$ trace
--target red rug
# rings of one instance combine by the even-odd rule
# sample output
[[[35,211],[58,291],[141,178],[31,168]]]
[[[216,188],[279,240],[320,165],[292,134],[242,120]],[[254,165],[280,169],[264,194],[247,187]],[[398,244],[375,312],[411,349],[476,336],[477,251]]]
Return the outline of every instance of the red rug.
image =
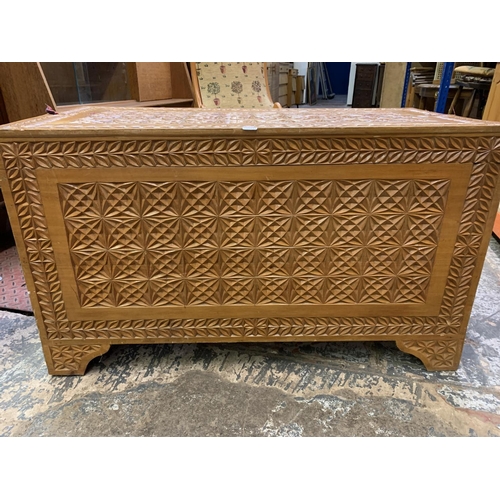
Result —
[[[32,308],[29,297],[29,293],[27,289],[19,257],[15,246],[0,252],[0,309],[17,310],[25,312],[32,312]]]

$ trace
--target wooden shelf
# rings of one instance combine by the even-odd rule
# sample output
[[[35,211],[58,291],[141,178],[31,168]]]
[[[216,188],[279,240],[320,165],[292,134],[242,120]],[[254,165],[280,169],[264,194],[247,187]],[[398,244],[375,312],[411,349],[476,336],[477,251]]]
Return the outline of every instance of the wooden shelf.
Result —
[[[86,104],[64,105],[60,105],[56,108],[61,111],[76,109],[83,106],[96,106],[119,107],[176,107],[181,106],[186,107],[190,107],[193,102],[193,99],[188,99],[172,98],[172,99],[145,101],[140,102],[135,100],[116,101],[96,102]]]

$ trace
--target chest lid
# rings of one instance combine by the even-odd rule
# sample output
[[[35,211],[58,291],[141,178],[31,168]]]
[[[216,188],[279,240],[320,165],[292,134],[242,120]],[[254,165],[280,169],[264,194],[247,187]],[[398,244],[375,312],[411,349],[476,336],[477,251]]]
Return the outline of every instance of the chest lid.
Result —
[[[234,136],[251,137],[257,135],[267,136],[376,135],[413,135],[446,134],[500,135],[500,123],[484,121],[424,111],[411,108],[395,109],[306,108],[296,109],[243,110],[176,108],[135,108],[92,106],[84,106],[63,112],[56,115],[45,115],[0,126],[0,141],[47,137],[116,137],[201,136]]]

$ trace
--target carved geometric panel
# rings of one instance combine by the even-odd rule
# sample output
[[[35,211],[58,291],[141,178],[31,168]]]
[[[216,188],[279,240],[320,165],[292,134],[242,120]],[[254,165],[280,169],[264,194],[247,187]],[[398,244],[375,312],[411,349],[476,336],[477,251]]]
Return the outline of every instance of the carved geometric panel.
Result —
[[[419,179],[409,180],[379,179],[345,180],[325,180],[116,182],[62,183],[58,186],[62,212],[81,308],[97,307],[289,304],[415,304],[425,302],[430,282],[450,185],[448,179]]]

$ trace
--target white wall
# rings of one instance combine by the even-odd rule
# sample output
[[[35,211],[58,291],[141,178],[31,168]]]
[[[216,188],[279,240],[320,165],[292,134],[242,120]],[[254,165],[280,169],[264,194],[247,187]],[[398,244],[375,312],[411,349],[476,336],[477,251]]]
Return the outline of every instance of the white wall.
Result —
[[[294,62],[293,65],[294,69],[298,69],[298,74],[304,76],[304,81],[305,83],[302,97],[301,102],[307,102],[306,96],[307,82],[307,74],[308,62]]]
[[[298,74],[301,75],[306,76],[307,74],[307,72],[308,62],[294,62],[293,65],[294,69],[296,69],[298,70]]]

